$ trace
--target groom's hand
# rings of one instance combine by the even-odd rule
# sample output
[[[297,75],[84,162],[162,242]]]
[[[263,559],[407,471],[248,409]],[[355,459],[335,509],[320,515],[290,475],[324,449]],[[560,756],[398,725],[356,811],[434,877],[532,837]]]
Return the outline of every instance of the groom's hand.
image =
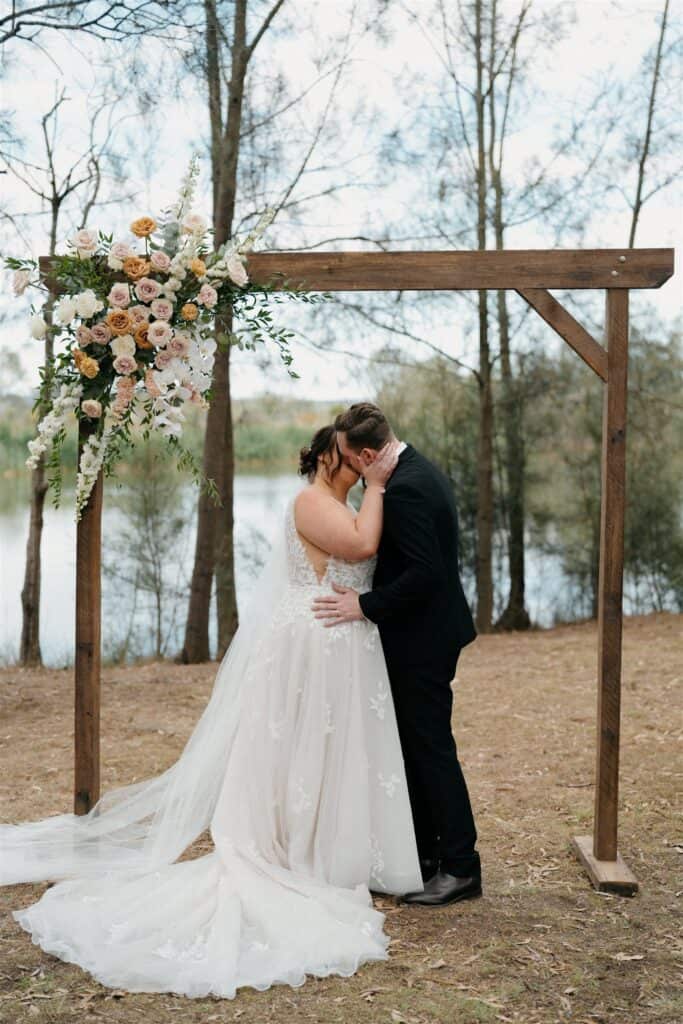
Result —
[[[358,592],[352,589],[340,586],[332,582],[332,587],[335,592],[335,596],[322,596],[314,600],[312,607],[315,614],[315,618],[323,620],[326,628],[353,621],[362,620],[364,616],[360,607]]]

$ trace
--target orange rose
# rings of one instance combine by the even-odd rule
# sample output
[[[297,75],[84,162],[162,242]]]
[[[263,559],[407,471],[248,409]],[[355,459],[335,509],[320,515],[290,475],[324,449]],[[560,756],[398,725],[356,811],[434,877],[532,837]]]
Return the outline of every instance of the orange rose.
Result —
[[[90,357],[86,357],[82,364],[79,368],[80,372],[85,376],[90,379],[94,378],[99,372],[99,366],[98,362]]]
[[[136,329],[134,336],[137,346],[142,349],[152,349],[153,347],[152,343],[148,341],[149,324],[145,321]]]
[[[191,302],[188,302],[183,305],[180,311],[180,314],[183,319],[187,321],[192,321],[197,318],[199,311],[197,305]]]
[[[190,262],[189,267],[193,274],[197,277],[203,277],[206,273],[206,265],[204,261],[198,258],[195,258]]]
[[[137,256],[130,256],[123,260],[122,268],[125,274],[133,280],[137,280],[147,275],[151,268],[151,264],[147,261]]]
[[[130,225],[130,229],[135,236],[140,238],[150,236],[158,225],[151,217],[146,216],[137,219]]]
[[[119,336],[129,333],[132,327],[130,315],[126,310],[120,310],[110,310],[106,318],[106,322],[113,334]]]

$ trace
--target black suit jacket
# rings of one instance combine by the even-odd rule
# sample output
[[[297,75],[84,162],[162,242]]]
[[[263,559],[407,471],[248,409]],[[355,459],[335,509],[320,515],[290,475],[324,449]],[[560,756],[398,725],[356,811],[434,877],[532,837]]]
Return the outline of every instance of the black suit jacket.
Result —
[[[384,501],[384,522],[372,590],[359,597],[364,616],[378,625],[389,669],[400,667],[421,669],[452,678],[459,650],[477,636],[460,580],[458,560],[458,517],[452,486],[447,476],[409,444],[399,457],[397,465],[386,486]]]

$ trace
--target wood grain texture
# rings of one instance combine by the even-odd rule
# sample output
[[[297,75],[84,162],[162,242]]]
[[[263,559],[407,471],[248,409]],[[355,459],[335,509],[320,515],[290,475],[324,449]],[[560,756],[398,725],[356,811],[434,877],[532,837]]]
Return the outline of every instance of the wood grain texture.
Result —
[[[309,290],[432,290],[595,288],[652,288],[661,286],[673,273],[673,249],[646,249],[632,250],[602,249],[595,250],[420,251],[380,252],[260,252],[249,255],[247,266],[252,281],[264,284],[281,276],[293,285]]]
[[[561,303],[543,289],[519,289],[518,293],[574,350],[584,361],[603,381],[607,381],[607,353]]]
[[[598,713],[594,841],[593,855],[600,860],[614,861],[617,850],[618,781],[620,717],[625,488],[629,292],[618,289],[609,289],[606,301],[606,325],[608,364],[608,380],[604,390],[602,458],[602,483],[600,557],[598,607]]]
[[[596,891],[613,893],[626,896],[633,896],[638,890],[639,886],[636,878],[627,866],[618,851],[614,860],[606,861],[598,860],[594,855],[592,848],[592,836],[575,836],[573,840],[574,849],[587,872]]]
[[[101,524],[103,493],[103,475],[101,470],[77,526],[76,547],[76,598],[74,738],[74,814],[86,814],[100,797],[100,704],[101,636]],[[82,447],[94,427],[86,420],[79,420],[79,464]]]
[[[404,290],[548,289],[653,288],[661,286],[674,272],[674,250],[669,248],[650,249],[522,250],[484,251],[441,251],[257,252],[249,255],[247,265],[251,281],[262,284],[288,280],[290,285],[313,291]],[[40,257],[41,270],[48,273],[51,261],[49,257]]]

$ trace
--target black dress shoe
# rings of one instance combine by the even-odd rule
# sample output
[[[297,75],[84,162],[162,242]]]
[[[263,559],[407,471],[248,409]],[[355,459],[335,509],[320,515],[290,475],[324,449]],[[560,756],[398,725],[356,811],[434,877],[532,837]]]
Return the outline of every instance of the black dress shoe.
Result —
[[[423,891],[404,894],[400,899],[401,904],[432,906],[443,906],[459,901],[477,897],[482,895],[481,875],[458,877],[438,870],[435,875],[425,883]]]

